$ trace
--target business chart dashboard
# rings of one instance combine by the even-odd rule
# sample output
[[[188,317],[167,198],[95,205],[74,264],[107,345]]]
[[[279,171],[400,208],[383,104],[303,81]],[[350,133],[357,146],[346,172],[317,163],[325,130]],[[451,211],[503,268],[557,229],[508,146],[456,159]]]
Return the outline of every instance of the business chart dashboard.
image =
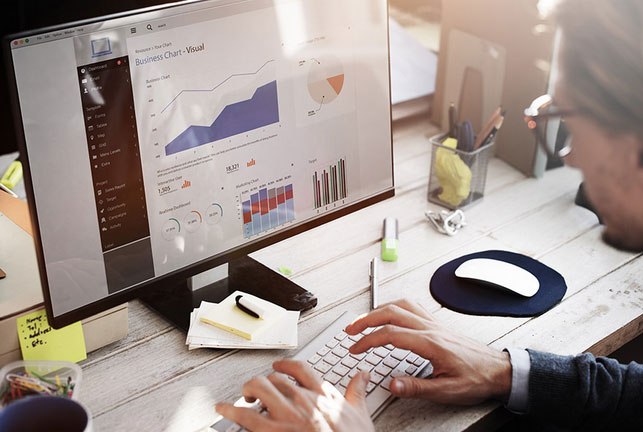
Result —
[[[71,192],[65,197],[37,196],[35,206],[65,215],[72,211],[78,223],[70,225],[46,222],[40,227],[50,282],[64,284],[78,277],[78,267],[103,267],[101,280],[92,280],[92,291],[59,300],[60,314],[105,295],[126,289],[372,196],[392,187],[386,3],[363,0],[204,1],[114,20],[12,42],[12,52],[34,185],[53,191],[63,183],[55,169],[64,167],[68,176],[65,186]],[[48,247],[64,239],[74,247]],[[93,234],[79,234],[83,227]]]

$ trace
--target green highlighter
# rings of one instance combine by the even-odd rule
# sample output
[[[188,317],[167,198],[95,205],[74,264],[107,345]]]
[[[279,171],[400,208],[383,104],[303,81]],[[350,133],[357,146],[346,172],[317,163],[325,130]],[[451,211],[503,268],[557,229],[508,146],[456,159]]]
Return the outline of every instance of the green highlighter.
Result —
[[[397,261],[398,257],[399,231],[399,227],[398,220],[393,217],[385,217],[383,225],[382,252],[381,255],[383,261]]]

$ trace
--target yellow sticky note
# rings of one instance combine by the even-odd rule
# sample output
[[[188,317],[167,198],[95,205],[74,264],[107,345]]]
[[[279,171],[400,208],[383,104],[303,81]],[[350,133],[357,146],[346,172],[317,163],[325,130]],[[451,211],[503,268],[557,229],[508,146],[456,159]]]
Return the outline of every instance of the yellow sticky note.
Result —
[[[30,314],[17,318],[17,328],[23,360],[63,360],[77,362],[86,359],[86,350],[82,326],[80,321],[58,330],[53,329],[49,326],[45,310],[40,310]]]

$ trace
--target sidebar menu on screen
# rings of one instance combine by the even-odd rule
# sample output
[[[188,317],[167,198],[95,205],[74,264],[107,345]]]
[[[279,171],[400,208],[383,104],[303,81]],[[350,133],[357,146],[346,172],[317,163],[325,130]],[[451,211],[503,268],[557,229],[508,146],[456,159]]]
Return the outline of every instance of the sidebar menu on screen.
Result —
[[[126,56],[78,67],[78,75],[93,186],[97,217],[107,278],[108,291],[112,293],[154,277],[154,271],[140,154],[128,60]]]

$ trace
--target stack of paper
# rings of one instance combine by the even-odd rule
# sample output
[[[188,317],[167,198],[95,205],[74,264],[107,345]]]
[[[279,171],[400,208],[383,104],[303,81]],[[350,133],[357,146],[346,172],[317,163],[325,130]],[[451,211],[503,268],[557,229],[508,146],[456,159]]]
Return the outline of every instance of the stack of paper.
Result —
[[[297,325],[299,317],[299,311],[288,311],[280,307],[250,295],[237,291],[220,303],[202,302],[199,307],[192,312],[190,326],[187,336],[186,343],[189,349],[208,348],[256,349],[291,349],[297,347]],[[267,311],[266,316],[262,319],[253,318],[238,309],[234,300],[237,295],[252,297],[253,301],[261,304]],[[227,331],[219,327],[226,327]],[[230,330],[235,329],[235,334]]]

